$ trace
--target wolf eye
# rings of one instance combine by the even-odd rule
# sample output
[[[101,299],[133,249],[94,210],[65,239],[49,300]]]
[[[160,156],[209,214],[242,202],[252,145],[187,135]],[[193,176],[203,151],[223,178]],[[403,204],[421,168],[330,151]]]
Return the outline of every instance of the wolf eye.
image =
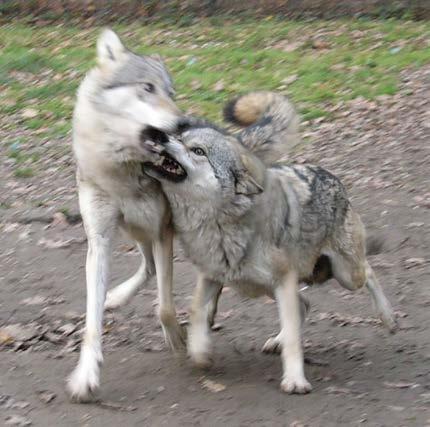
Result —
[[[155,92],[155,88],[154,84],[150,83],[146,83],[145,86],[145,91],[147,91],[149,93],[153,93]]]
[[[193,147],[195,148],[191,148],[191,151],[195,154],[199,156],[205,156],[205,153],[203,149],[199,147]]]

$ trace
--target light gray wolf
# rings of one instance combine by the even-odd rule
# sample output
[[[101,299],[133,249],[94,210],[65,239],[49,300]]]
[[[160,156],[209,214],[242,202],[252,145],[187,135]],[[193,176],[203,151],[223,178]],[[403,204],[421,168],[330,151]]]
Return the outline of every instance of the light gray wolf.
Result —
[[[174,132],[184,118],[172,99],[174,93],[171,79],[160,58],[137,55],[126,49],[116,34],[110,30],[105,30],[97,41],[97,64],[86,76],[79,87],[73,120],[73,148],[77,164],[77,178],[80,209],[88,242],[86,269],[87,297],[85,330],[78,364],[68,380],[67,388],[72,399],[79,402],[91,400],[99,386],[100,366],[102,362],[102,330],[103,310],[108,282],[112,241],[119,227],[135,240],[142,254],[142,262],[137,272],[128,280],[107,295],[106,307],[118,306],[156,273],[159,297],[159,315],[166,340],[172,349],[179,350],[185,346],[183,330],[177,322],[172,293],[172,244],[173,232],[169,207],[159,183],[144,173],[142,166],[148,153],[143,141],[158,129]]]
[[[225,120],[243,128],[237,133],[236,137],[267,165],[278,164],[288,161],[290,153],[301,143],[299,128],[300,123],[299,116],[294,106],[285,95],[268,91],[255,91],[244,94],[229,101],[224,108],[224,116]],[[121,285],[116,289],[112,290],[108,295],[107,308],[114,308],[128,301],[136,292],[139,283],[135,282],[130,286]],[[218,303],[221,292],[221,288],[219,294],[215,296],[209,305],[208,316],[209,325],[213,326]],[[204,126],[209,123],[202,118],[188,117],[182,126]],[[301,295],[302,309],[306,311],[308,303]]]
[[[193,126],[178,136],[157,137],[156,146],[147,146],[154,152],[150,163],[145,163],[145,172],[160,181],[171,207],[176,235],[180,240],[185,253],[200,272],[193,299],[188,336],[188,352],[196,366],[207,367],[212,362],[207,318],[210,304],[223,285],[227,284],[250,297],[269,295],[277,300],[281,327],[280,333],[265,344],[266,352],[280,346],[282,350],[283,374],[280,388],[287,393],[308,393],[312,387],[305,377],[301,341],[301,305],[298,286],[300,282],[321,282],[333,276],[344,288],[355,290],[367,285],[381,319],[391,331],[397,327],[393,311],[366,258],[365,231],[359,216],[353,209],[342,183],[329,172],[318,166],[280,163],[266,165],[237,138],[205,124]],[[259,141],[259,146],[270,145],[271,141]]]

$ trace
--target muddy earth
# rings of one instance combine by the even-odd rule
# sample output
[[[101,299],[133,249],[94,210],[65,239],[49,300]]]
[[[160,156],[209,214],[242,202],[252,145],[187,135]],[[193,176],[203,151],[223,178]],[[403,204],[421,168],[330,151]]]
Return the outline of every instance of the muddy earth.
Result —
[[[391,336],[374,316],[369,297],[365,290],[352,294],[333,283],[305,290],[312,307],[304,332],[307,378],[313,383],[314,391],[307,396],[291,396],[280,393],[281,362],[279,357],[261,354],[260,350],[266,339],[278,329],[277,306],[268,299],[244,300],[227,287],[222,295],[217,320],[219,330],[213,332],[215,366],[209,372],[195,371],[185,357],[175,357],[164,347],[161,330],[155,315],[157,303],[154,283],[142,290],[128,306],[105,316],[104,362],[99,403],[83,405],[69,403],[64,391],[65,379],[77,362],[85,305],[84,267],[86,248],[85,235],[78,217],[73,162],[68,139],[44,142],[36,176],[28,179],[14,178],[14,162],[3,153],[0,165],[1,198],[0,307],[0,425],[71,426],[380,426],[430,426],[430,72],[428,68],[403,73],[401,90],[397,95],[369,101],[359,99],[333,107],[332,121],[317,120],[303,125],[306,142],[295,154],[296,160],[317,163],[340,175],[347,187],[356,210],[361,214],[370,234],[384,235],[386,241],[384,251],[369,258],[397,313],[401,330]],[[195,273],[178,248],[175,259],[175,290],[178,316],[186,322]],[[138,266],[139,257],[131,242],[119,239],[113,255],[112,285],[131,275]],[[3,141],[32,136],[23,128],[13,135],[0,130]],[[42,142],[34,140],[26,149],[40,151]]]

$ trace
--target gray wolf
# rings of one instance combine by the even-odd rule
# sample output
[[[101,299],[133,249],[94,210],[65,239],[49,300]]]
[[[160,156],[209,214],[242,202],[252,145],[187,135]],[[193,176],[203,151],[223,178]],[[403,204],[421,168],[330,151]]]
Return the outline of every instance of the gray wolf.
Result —
[[[184,118],[172,99],[174,93],[171,79],[160,58],[137,55],[126,49],[116,34],[110,30],[105,30],[97,41],[97,65],[86,76],[79,87],[73,120],[73,148],[77,164],[77,178],[80,209],[88,242],[86,269],[87,294],[86,325],[78,364],[69,378],[67,387],[72,399],[79,402],[91,400],[99,386],[100,366],[102,362],[102,347],[101,343],[103,311],[109,274],[111,246],[116,231],[120,228],[136,241],[142,255],[142,262],[137,272],[128,280],[107,295],[106,307],[118,306],[156,273],[159,296],[159,315],[166,340],[172,349],[179,350],[184,347],[184,333],[176,319],[172,293],[172,242],[173,234],[169,207],[159,183],[144,173],[142,166],[147,157],[148,151],[142,142],[158,129],[174,132]]]
[[[225,120],[243,128],[237,133],[236,137],[267,165],[278,164],[288,161],[289,155],[301,142],[299,128],[300,120],[295,108],[288,98],[281,94],[267,91],[254,91],[232,99],[224,106],[224,116]],[[134,282],[131,286],[121,285],[109,293],[106,305],[109,308],[114,308],[128,301],[136,292],[138,283]],[[218,301],[221,292],[221,288],[219,294],[214,297],[209,306],[208,323],[213,326],[217,309]],[[183,126],[204,126],[210,124],[203,119],[194,117],[188,117]],[[302,309],[305,310],[307,302],[301,296]]]
[[[380,316],[390,330],[395,330],[396,324],[392,309],[366,257],[364,227],[359,216],[353,209],[345,189],[339,180],[329,172],[320,167],[311,165],[281,164],[266,165],[237,138],[207,125],[197,125],[176,136],[158,138],[150,163],[145,163],[145,172],[160,181],[171,206],[175,231],[187,256],[198,269],[199,275],[192,305],[190,327],[188,333],[188,351],[195,365],[205,367],[211,365],[211,354],[208,321],[209,306],[223,285],[227,284],[250,297],[269,295],[277,300],[281,327],[280,333],[265,344],[266,351],[279,346],[282,350],[283,374],[280,388],[286,393],[308,393],[312,387],[305,377],[301,341],[301,305],[298,288],[299,282],[314,283],[333,277],[346,289],[355,290],[367,285]],[[270,144],[270,141],[261,141],[258,145]]]

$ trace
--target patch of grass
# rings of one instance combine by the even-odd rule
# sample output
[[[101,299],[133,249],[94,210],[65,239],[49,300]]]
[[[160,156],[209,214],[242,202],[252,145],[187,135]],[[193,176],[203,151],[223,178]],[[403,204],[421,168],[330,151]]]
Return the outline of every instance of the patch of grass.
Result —
[[[63,207],[58,210],[58,211],[67,217],[70,216],[70,209],[67,207]]]
[[[25,128],[26,126],[29,130],[30,129],[36,130],[45,126],[45,120],[41,118],[32,118],[34,119],[29,119],[24,122]]]
[[[34,176],[35,174],[34,170],[32,168],[28,167],[23,167],[21,168],[17,168],[14,172],[15,177],[22,178],[30,178]]]
[[[37,154],[36,153],[30,154],[26,153],[28,152],[18,151],[9,151],[8,156],[10,158],[16,159],[15,160],[16,164],[21,164],[31,162],[37,162],[40,158],[41,157]]]
[[[10,209],[12,207],[11,204],[10,204],[6,202],[0,201],[0,209]]]
[[[129,48],[143,54],[159,53],[164,57],[174,79],[180,107],[215,121],[221,120],[222,105],[229,98],[239,93],[256,89],[279,90],[291,97],[306,120],[329,116],[330,107],[342,101],[347,101],[360,96],[370,100],[380,95],[392,95],[398,91],[400,72],[409,67],[418,67],[430,62],[430,22],[411,22],[404,20],[343,19],[332,21],[289,21],[278,19],[236,19],[216,17],[196,20],[183,19],[179,22],[160,22],[147,25],[119,25],[115,27]],[[40,113],[38,118],[23,121],[25,128],[39,130],[40,137],[53,138],[70,136],[71,120],[75,91],[85,72],[95,64],[95,42],[100,29],[87,30],[62,26],[31,27],[18,22],[1,26],[2,54],[0,58],[0,88],[7,88],[7,105],[0,105],[0,113],[8,116],[16,115],[22,109],[34,104]],[[316,34],[326,42],[323,48],[316,47],[314,41]],[[282,81],[293,75],[298,76],[291,84]],[[222,80],[221,90],[216,84]]]

